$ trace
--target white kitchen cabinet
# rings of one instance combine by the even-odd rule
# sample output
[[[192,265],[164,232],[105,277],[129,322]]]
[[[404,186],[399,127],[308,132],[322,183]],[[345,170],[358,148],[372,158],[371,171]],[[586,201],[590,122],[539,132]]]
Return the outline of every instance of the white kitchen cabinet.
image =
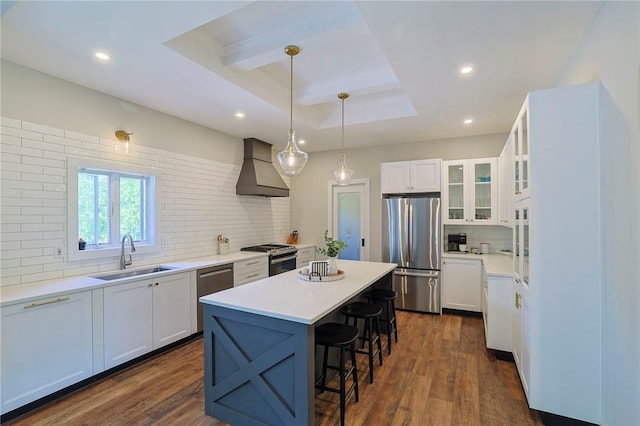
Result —
[[[497,224],[497,175],[497,158],[492,158],[443,161],[443,187],[442,196],[444,210],[443,224],[462,224],[485,225]]]
[[[152,350],[153,346],[153,328],[152,324],[153,310],[153,282],[147,279],[136,281],[104,288],[104,334],[105,368],[108,369],[138,357]]]
[[[607,117],[605,89],[599,82],[530,92],[517,119],[518,135],[523,135],[516,156],[518,165],[515,173],[516,191],[514,202],[514,275],[513,352],[529,405],[534,409],[597,424],[603,424],[602,384],[599,372],[602,368],[602,295],[606,290],[603,285],[602,218],[603,191],[601,117]],[[579,179],[581,187],[590,189],[588,196],[575,188]],[[571,250],[560,249],[566,243],[570,244]]]
[[[180,273],[166,276],[153,280],[153,350],[187,337],[191,334],[190,314],[191,312],[191,299],[190,285],[191,281],[189,273]]]
[[[513,210],[514,188],[514,136],[512,132],[497,160],[498,176],[498,224],[504,226],[513,228]]]
[[[424,160],[407,161],[395,162],[381,163],[381,194],[408,193],[441,192],[441,159],[426,159]]]
[[[443,300],[442,307],[444,308],[477,312],[481,312],[481,259],[473,259],[445,258],[442,263],[442,294]]]
[[[485,338],[487,348],[508,352],[512,352],[512,331],[513,297],[512,278],[504,276],[491,276],[487,275],[483,267],[482,282],[482,296],[483,300],[482,307],[485,330]]]
[[[92,300],[91,291],[80,292],[49,297],[31,302],[2,307],[1,341],[2,413],[7,412],[85,379],[93,375],[92,316]]]
[[[107,369],[136,358],[162,346],[190,335],[191,283],[189,272],[158,277],[143,279],[123,284],[110,286],[104,289],[104,335],[105,365]]]
[[[316,246],[309,246],[311,247],[306,247],[298,249],[296,261],[296,268],[299,269],[308,266],[309,262],[314,261],[315,257]]]
[[[268,256],[263,256],[261,257],[253,258],[240,261],[234,262],[234,287],[235,287],[268,277],[269,273]]]
[[[529,385],[530,381],[530,347],[529,340],[530,330],[528,300],[528,288],[521,282],[513,282],[513,286],[512,311],[512,337],[511,335],[512,352],[523,387],[526,397],[530,399]]]

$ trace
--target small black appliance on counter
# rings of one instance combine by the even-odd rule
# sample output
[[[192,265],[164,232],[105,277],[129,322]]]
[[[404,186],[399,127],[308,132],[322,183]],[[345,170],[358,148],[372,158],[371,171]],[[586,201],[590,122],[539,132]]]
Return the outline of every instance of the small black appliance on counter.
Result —
[[[451,252],[454,251],[460,251],[459,247],[461,244],[466,246],[467,242],[466,233],[460,233],[456,234],[448,234],[448,238],[447,251]]]

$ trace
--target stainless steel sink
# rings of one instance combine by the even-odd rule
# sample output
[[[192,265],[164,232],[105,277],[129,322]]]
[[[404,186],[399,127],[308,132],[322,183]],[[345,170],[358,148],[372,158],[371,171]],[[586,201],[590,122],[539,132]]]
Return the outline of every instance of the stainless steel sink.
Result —
[[[170,270],[175,269],[170,267],[162,266],[155,266],[141,269],[133,270],[124,270],[119,272],[113,273],[97,276],[93,276],[93,278],[110,281],[113,280],[130,277],[141,276]]]

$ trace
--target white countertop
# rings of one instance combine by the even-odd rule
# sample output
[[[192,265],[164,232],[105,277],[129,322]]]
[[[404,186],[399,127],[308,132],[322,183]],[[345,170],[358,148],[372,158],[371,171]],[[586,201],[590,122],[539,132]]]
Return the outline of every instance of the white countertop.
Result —
[[[513,261],[512,257],[501,254],[486,254],[486,255],[466,253],[456,252],[443,252],[443,258],[457,258],[482,261],[489,276],[502,276],[511,277],[513,274]]]
[[[345,272],[345,279],[328,282],[311,282],[298,279],[298,270],[291,271],[220,292],[201,297],[200,302],[218,306],[311,325],[364,290],[377,280],[395,269],[396,264],[358,261],[337,260],[338,268]]]
[[[63,278],[31,283],[0,287],[0,306],[27,302],[44,297],[53,297],[63,294],[120,284],[129,281],[144,279],[146,276],[136,276],[107,281],[87,276],[75,276],[67,278]],[[135,265],[126,270],[134,270],[154,266],[166,266],[173,269],[153,274],[153,277],[165,276],[179,272],[186,272],[204,267],[219,265],[253,258],[269,256],[265,253],[240,251],[224,255],[213,255],[205,257],[180,261],[164,262],[157,265]],[[112,273],[121,272],[118,270],[96,272],[93,276],[105,275]]]

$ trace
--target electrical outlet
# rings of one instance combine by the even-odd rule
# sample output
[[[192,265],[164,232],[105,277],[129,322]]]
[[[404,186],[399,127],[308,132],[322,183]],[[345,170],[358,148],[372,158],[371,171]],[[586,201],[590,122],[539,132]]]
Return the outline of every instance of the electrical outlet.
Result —
[[[63,249],[61,247],[57,247],[59,248],[56,248],[56,256],[62,256],[63,254]]]

